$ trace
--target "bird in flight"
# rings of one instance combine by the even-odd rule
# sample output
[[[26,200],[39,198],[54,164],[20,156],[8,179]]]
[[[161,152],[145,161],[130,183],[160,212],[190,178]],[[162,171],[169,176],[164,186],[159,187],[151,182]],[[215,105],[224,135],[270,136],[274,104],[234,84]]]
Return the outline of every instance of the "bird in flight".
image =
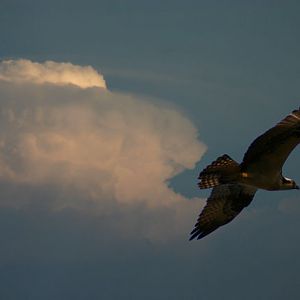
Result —
[[[282,167],[291,152],[300,143],[300,108],[294,111],[273,127],[257,138],[252,143],[245,154],[241,165],[226,154],[218,158],[203,170],[198,177],[200,189],[213,188],[211,194],[207,200],[206,205],[200,214],[193,230],[190,235],[190,240],[200,239],[209,234],[221,226],[226,224],[233,220],[244,208],[250,204],[257,190],[261,189],[273,191],[280,190],[299,189],[294,180],[287,178],[282,175]]]

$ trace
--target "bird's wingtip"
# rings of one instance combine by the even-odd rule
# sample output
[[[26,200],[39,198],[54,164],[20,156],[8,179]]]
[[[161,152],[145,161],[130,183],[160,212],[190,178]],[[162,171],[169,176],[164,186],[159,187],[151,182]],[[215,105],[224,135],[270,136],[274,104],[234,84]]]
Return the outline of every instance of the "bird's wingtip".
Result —
[[[201,239],[202,238],[208,234],[206,232],[202,232],[197,229],[197,231],[195,231],[195,229],[191,232],[190,236],[191,235],[189,239],[189,241],[191,241],[197,238],[197,240]]]

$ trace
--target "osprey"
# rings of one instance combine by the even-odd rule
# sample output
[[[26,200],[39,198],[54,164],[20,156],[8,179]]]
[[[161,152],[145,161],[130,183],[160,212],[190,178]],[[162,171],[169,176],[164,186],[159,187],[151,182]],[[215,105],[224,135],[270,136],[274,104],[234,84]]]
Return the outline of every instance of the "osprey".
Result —
[[[230,222],[241,212],[243,208],[249,205],[258,189],[271,190],[280,190],[299,189],[294,180],[287,178],[282,175],[282,166],[291,152],[300,143],[300,108],[286,117],[276,125],[267,131],[252,142],[244,156],[242,163],[240,164],[235,161],[226,154],[220,157],[202,171],[199,176],[199,184],[200,189],[213,188],[206,205],[200,214],[194,229],[191,233],[190,240],[195,238],[200,239],[217,229],[217,228]]]

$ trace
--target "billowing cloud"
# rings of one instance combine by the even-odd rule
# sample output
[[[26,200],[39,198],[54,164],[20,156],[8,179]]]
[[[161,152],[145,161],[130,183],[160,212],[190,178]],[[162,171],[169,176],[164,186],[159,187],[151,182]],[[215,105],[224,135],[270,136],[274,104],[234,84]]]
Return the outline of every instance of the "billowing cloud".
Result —
[[[53,66],[63,74],[69,73],[69,78],[76,78],[78,70],[85,70],[85,67],[54,63],[38,64],[38,68],[42,68],[44,81],[37,82],[34,75],[31,81],[22,72],[18,73],[17,68],[22,61],[1,64],[0,77],[7,79],[0,81],[1,100],[0,119],[0,179],[18,185],[42,186],[55,185],[70,191],[76,190],[84,199],[95,202],[102,211],[110,204],[125,206],[141,206],[153,210],[166,208],[173,212],[171,224],[181,226],[195,206],[195,201],[191,201],[176,193],[168,185],[168,181],[177,174],[187,168],[193,168],[205,150],[205,146],[198,141],[196,129],[188,119],[175,109],[161,105],[155,105],[147,101],[128,95],[114,93],[102,88],[83,88],[84,86],[61,85],[62,81],[58,75],[56,79]],[[153,223],[146,231],[151,236],[160,235],[163,226],[167,228],[171,226],[163,218],[160,222]],[[72,205],[72,200],[61,197],[60,202],[55,204],[57,208]],[[28,66],[35,66],[35,63],[25,61]],[[41,83],[50,81],[45,78],[52,78],[50,85]],[[197,212],[193,211],[193,219]],[[174,227],[166,230],[174,231]],[[23,77],[27,79],[20,82]]]
[[[51,61],[47,61],[44,63],[39,63],[24,59],[17,60],[5,60],[0,63],[0,80],[3,80],[16,83],[19,82],[35,83],[37,84],[50,83],[58,85],[63,85],[72,84],[82,88],[95,87],[99,87],[106,88],[106,84],[102,76],[90,66],[80,66],[69,63],[59,63]]]

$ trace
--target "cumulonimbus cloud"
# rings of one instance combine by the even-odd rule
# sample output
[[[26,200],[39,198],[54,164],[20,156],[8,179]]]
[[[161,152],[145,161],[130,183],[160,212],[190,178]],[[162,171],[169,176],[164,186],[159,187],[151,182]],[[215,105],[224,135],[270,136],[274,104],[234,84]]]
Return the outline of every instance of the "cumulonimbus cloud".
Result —
[[[103,76],[90,66],[80,66],[69,63],[59,63],[52,61],[47,61],[43,63],[39,63],[24,59],[17,60],[5,60],[0,63],[0,80],[3,80],[16,83],[19,82],[24,82],[40,84],[47,83],[51,83],[57,85],[61,85],[72,84],[81,87],[81,88],[96,87],[106,88],[106,84],[103,78]]]
[[[0,68],[0,82],[1,105],[0,110],[0,180],[10,181],[16,184],[43,185],[51,183],[70,189],[74,188],[95,201],[106,203],[108,200],[125,205],[145,205],[149,207],[172,207],[183,215],[194,205],[180,194],[174,192],[168,185],[168,180],[186,168],[193,168],[204,152],[206,147],[197,140],[197,130],[189,120],[179,112],[172,108],[152,103],[136,97],[108,91],[101,86],[94,88],[87,88],[81,85],[61,85],[62,80],[54,78],[53,66],[63,74],[69,71],[69,78],[73,78],[72,69],[76,78],[79,70],[85,70],[85,67],[54,63],[39,64],[39,68],[43,70],[44,81],[38,81],[33,77],[18,74],[18,61],[5,64],[5,70]],[[52,85],[45,84],[50,76]],[[28,78],[20,83],[21,76]],[[91,74],[98,74],[89,68]],[[28,66],[36,63],[27,62]],[[69,206],[72,201],[67,201]]]

